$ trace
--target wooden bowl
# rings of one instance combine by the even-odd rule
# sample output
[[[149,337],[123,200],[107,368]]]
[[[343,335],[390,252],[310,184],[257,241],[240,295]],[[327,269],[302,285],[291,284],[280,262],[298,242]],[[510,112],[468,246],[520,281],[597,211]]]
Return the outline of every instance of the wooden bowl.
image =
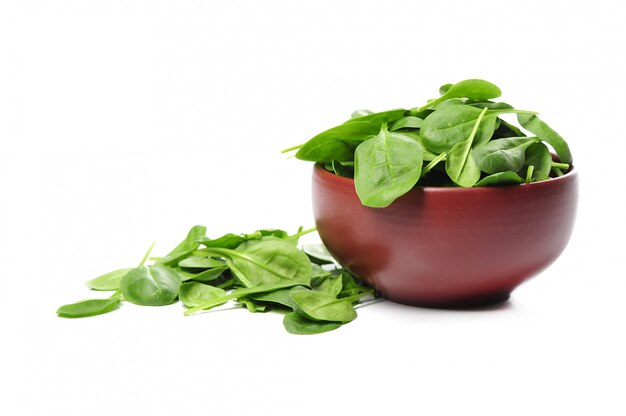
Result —
[[[565,248],[572,232],[577,207],[578,185],[577,173],[573,169],[561,177],[533,183],[512,186],[469,188],[435,187],[418,187],[396,200],[388,208],[371,208],[363,206],[357,196],[353,179],[337,176],[316,165],[313,174],[313,200],[314,216],[320,237],[332,255],[346,268],[371,285],[385,298],[395,302],[425,307],[446,308],[463,308],[481,306],[505,301],[519,284],[540,272],[553,262]]]

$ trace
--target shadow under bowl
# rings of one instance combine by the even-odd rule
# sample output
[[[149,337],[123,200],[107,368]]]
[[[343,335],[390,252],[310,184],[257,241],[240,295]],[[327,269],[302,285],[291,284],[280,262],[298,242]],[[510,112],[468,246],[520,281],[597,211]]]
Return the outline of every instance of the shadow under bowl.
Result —
[[[468,308],[498,303],[508,299],[512,290],[547,267],[562,253],[572,233],[576,212],[578,193],[577,172],[573,169],[561,177],[523,185],[471,188],[433,187],[417,187],[399,198],[386,208],[370,208],[362,205],[356,193],[353,179],[337,176],[315,165],[313,176],[313,206],[316,225],[322,241],[341,265],[375,288],[382,297],[395,302],[422,307],[445,308]]]

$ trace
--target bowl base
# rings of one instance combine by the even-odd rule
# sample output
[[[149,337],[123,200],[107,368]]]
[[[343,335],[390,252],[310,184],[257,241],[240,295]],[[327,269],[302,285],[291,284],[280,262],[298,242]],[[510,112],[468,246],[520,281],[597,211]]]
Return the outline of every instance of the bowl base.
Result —
[[[501,293],[493,294],[477,297],[476,296],[464,299],[445,300],[419,299],[409,299],[381,294],[383,298],[392,302],[412,306],[425,308],[458,310],[484,308],[503,303],[509,300],[511,292],[503,292]]]

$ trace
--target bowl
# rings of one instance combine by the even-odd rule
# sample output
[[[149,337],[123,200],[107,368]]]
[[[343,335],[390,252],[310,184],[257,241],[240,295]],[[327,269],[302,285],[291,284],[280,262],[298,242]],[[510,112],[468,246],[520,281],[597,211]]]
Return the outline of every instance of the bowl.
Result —
[[[436,187],[417,187],[399,198],[386,208],[371,208],[363,206],[357,196],[353,179],[337,176],[316,165],[313,172],[313,206],[316,225],[322,241],[341,265],[375,288],[381,296],[394,302],[424,307],[443,308],[468,308],[504,302],[518,285],[545,269],[562,253],[571,235],[575,219],[578,193],[577,172],[573,169],[560,177],[534,183],[510,186],[470,188]]]

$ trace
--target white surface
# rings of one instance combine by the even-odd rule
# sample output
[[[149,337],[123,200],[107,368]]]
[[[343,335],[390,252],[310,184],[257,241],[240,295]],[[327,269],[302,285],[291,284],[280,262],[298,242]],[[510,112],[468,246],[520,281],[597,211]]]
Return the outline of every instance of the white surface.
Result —
[[[619,2],[440,2],[138,1],[20,1],[0,2],[0,236],[2,312],[2,413],[11,415],[312,414],[351,412],[440,415],[624,414],[623,386],[626,369],[624,333],[624,220],[623,185],[625,61],[624,6]],[[580,210],[574,235],[565,253],[551,268],[515,291],[510,303],[494,310],[463,312],[427,310],[382,303],[359,309],[359,319],[335,332],[311,337],[291,336],[283,330],[280,316],[235,310],[183,318],[181,305],[153,309],[125,304],[120,311],[91,319],[65,320],[54,317],[57,306],[91,296],[81,282],[104,272],[137,263],[152,240],[157,239],[156,254],[170,250],[194,223],[206,224],[212,234],[269,227],[311,226],[309,166],[277,153],[346,118],[354,110],[418,106],[436,93],[438,85],[471,77],[485,78],[502,86],[505,100],[521,108],[536,109],[570,142],[581,177]]]

